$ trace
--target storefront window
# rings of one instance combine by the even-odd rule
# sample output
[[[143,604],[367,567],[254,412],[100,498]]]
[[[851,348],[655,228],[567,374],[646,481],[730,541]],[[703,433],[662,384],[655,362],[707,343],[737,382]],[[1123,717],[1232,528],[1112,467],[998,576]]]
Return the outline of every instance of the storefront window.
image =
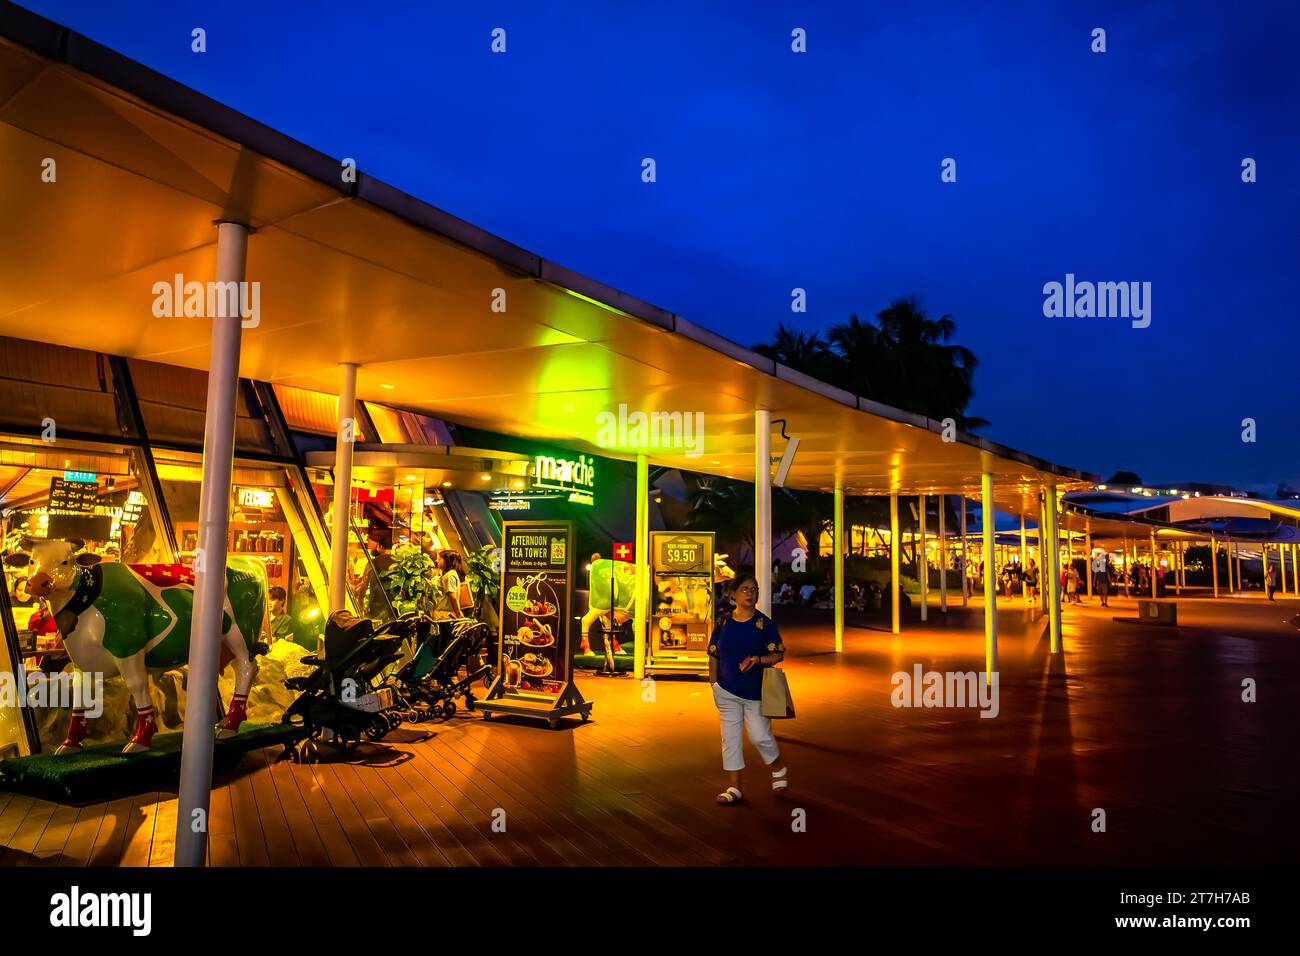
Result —
[[[287,637],[313,651],[323,628],[326,604],[325,581],[318,551],[295,500],[284,468],[237,460],[233,469],[227,546],[228,554],[256,558],[264,567],[272,606],[267,613],[272,619],[282,613],[289,615],[294,623],[281,622],[275,637]],[[198,541],[202,464],[200,454],[167,450],[155,453],[161,488],[175,529],[180,562],[193,567]]]
[[[78,542],[78,553],[96,556],[102,562],[157,564],[166,552],[156,509],[152,508],[140,480],[139,450],[107,444],[61,440],[52,442],[0,433],[0,521],[4,555],[19,561],[35,541],[66,540]],[[71,664],[46,599],[31,592],[27,567],[6,560],[4,568],[5,605],[17,643],[16,656],[7,646],[0,658],[0,667],[16,678],[15,687],[25,687],[25,673],[36,669],[56,674]],[[0,713],[0,753],[24,748],[23,716],[10,706]],[[64,724],[57,709],[41,709],[34,715],[42,749],[54,746],[62,739]]]

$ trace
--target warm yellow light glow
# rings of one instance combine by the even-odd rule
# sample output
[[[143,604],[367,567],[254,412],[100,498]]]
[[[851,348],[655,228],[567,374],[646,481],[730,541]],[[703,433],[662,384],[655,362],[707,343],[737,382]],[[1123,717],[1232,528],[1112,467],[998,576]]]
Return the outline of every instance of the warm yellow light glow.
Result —
[[[450,481],[446,481],[442,482],[442,487],[450,487],[452,486],[452,482]]]
[[[489,473],[485,473],[480,476],[481,480],[486,481],[490,480],[491,476]]]
[[[380,388],[388,390],[393,390],[396,386],[392,384],[386,383],[381,383]]]

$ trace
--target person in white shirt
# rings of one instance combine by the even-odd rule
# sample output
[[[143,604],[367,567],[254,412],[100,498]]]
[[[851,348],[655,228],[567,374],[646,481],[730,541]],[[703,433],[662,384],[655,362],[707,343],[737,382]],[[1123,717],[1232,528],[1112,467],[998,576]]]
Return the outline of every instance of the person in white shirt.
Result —
[[[1095,549],[1092,558],[1093,583],[1094,589],[1099,596],[1101,606],[1108,607],[1109,583],[1108,557],[1104,549]]]

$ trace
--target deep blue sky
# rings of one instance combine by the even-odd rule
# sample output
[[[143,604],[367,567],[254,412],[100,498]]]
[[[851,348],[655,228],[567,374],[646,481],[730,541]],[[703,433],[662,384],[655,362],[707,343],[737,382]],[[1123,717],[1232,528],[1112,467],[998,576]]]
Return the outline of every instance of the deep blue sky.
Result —
[[[28,6],[334,156],[354,156],[365,171],[545,256],[751,345],[787,319],[809,329],[877,311],[895,297],[915,293],[932,312],[954,315],[958,336],[982,361],[972,413],[992,420],[985,435],[1053,460],[1109,475],[1116,468],[1136,469],[1147,482],[1200,480],[1262,485],[1300,481],[1296,288],[1300,259],[1300,6],[1295,3],[1019,3],[531,3],[133,2],[24,0]],[[1069,272],[1083,279],[1152,281],[1152,325],[1141,331],[1120,320],[1043,318],[1042,285]],[[790,314],[790,289],[808,289],[808,315]],[[1259,182],[1243,185],[1239,166],[1246,155],[1258,160]],[[208,53],[190,53],[190,29],[207,29]],[[809,53],[790,52],[790,30],[807,29]],[[490,30],[507,29],[508,53],[490,53]],[[958,161],[957,184],[939,182],[943,157]],[[656,158],[658,183],[640,182],[640,161]],[[1107,53],[1090,52],[1092,28],[1107,29]],[[1240,441],[1244,417],[1258,420],[1258,443]]]

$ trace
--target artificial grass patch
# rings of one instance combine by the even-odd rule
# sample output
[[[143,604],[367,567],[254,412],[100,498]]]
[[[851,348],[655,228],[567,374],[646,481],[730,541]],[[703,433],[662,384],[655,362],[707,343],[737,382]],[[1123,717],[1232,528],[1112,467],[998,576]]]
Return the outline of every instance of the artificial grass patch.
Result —
[[[0,760],[0,788],[59,803],[82,803],[103,801],[130,794],[175,790],[179,776],[183,734],[179,731],[156,734],[150,751],[131,754],[122,753],[124,741],[87,747],[80,752],[61,755],[49,753]],[[214,741],[213,773],[229,770],[248,751],[290,742],[301,734],[286,724],[253,723],[245,721],[236,737]]]
[[[578,653],[573,654],[572,659],[573,667],[587,669],[602,669],[605,665],[605,657],[603,652],[594,652],[586,654]],[[630,671],[634,669],[634,659],[631,655],[613,654],[615,671]]]

